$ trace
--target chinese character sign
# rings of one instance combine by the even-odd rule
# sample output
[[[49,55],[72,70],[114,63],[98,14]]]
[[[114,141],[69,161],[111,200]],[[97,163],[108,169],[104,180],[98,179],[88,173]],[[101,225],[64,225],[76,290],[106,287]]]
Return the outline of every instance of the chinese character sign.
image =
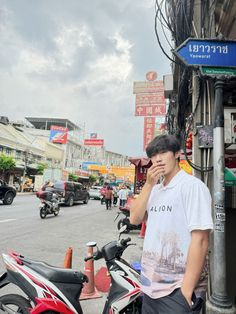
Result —
[[[163,81],[149,81],[147,82],[134,82],[134,89],[133,91],[136,95],[135,106],[136,104],[135,111],[135,116],[164,116],[166,113],[166,108],[164,94],[164,86]]]
[[[166,114],[166,106],[164,105],[153,105],[147,106],[143,105],[139,106],[141,105],[137,106],[136,105],[135,116],[165,116]]]
[[[52,125],[50,129],[50,136],[49,141],[53,143],[66,144],[67,140],[68,130],[68,128],[58,126],[54,126]]]
[[[151,141],[154,137],[155,131],[155,117],[144,117],[144,137],[143,150],[145,151],[147,146]]]

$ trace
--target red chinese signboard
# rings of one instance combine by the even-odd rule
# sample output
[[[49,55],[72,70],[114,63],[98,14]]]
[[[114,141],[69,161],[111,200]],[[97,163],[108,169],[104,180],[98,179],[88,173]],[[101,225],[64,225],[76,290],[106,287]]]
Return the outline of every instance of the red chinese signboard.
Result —
[[[166,106],[164,105],[150,105],[148,106],[144,105],[138,105],[137,107],[136,105],[135,116],[165,116],[166,114]]]
[[[145,105],[147,106],[151,104],[155,104],[153,105],[160,104],[165,105],[165,101],[164,94],[163,92],[157,92],[159,93],[145,94],[144,93],[138,94],[136,96],[136,105]]]
[[[104,140],[102,139],[85,139],[84,141],[84,145],[89,146],[104,146]]]
[[[164,92],[164,86],[163,81],[159,80],[157,81],[150,81],[138,82],[134,82],[133,88],[133,92],[134,94],[145,93],[156,93],[162,91]]]
[[[145,152],[147,146],[151,141],[154,137],[155,131],[155,117],[145,117],[144,120],[144,139],[143,148]]]

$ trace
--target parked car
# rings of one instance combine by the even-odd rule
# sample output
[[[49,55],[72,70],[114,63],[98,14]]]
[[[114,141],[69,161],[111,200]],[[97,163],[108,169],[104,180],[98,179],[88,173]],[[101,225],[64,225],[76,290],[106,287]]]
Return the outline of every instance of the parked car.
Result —
[[[85,204],[87,204],[89,199],[89,195],[88,191],[84,188],[82,184],[78,182],[68,181],[56,181],[52,189],[61,196],[61,202],[67,204],[65,205],[71,206],[76,202],[81,201]]]
[[[91,186],[90,191],[89,189],[89,194],[90,198],[96,199],[99,200],[103,197],[102,196],[100,192],[100,191],[102,188],[102,186]]]
[[[16,195],[16,188],[13,186],[9,185],[3,181],[1,179],[0,181],[0,198],[3,202],[3,204],[7,205],[11,205]]]

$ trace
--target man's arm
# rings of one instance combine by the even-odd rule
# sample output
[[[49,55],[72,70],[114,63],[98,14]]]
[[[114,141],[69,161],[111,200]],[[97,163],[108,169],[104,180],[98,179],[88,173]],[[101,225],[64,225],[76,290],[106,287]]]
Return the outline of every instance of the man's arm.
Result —
[[[140,194],[137,199],[132,202],[130,210],[130,223],[133,224],[137,225],[141,223],[144,219],[147,207],[147,203],[153,186],[146,183],[145,183]]]
[[[182,293],[190,305],[192,304],[191,300],[192,294],[199,280],[205,261],[208,250],[209,240],[209,230],[193,230],[191,234],[191,242],[188,251],[186,270],[181,288]]]

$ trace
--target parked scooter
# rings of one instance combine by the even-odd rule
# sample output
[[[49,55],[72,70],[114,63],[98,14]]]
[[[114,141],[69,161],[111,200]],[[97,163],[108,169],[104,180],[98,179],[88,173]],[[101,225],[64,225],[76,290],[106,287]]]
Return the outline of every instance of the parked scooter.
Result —
[[[40,213],[40,217],[43,219],[47,217],[46,216],[50,214],[54,214],[54,216],[57,216],[59,214],[60,208],[60,197],[57,193],[50,191],[38,191],[36,195],[40,200],[41,202],[39,206]]]
[[[44,312],[50,313],[55,312],[68,314],[76,313],[83,314],[79,299],[84,283],[88,281],[87,276],[78,270],[58,268],[51,266],[43,262],[32,260],[12,251],[7,254],[2,254],[7,270],[0,278],[0,288],[10,283],[17,285],[27,296],[29,300],[20,295],[5,295],[0,298],[0,302],[7,307],[11,308],[12,305],[18,305],[17,311],[24,314],[29,312],[32,314],[36,314]],[[85,258],[85,260],[91,259],[98,260],[104,257],[111,279],[111,285],[102,314],[116,314],[120,313],[127,314],[137,314],[141,313],[142,298],[140,296],[140,274],[125,261],[121,257],[126,248],[132,244],[130,238],[110,242],[95,252],[92,256]]]
[[[129,219],[130,215],[130,210],[125,207],[120,206],[119,209],[120,210],[117,214],[114,220],[115,222],[121,214],[126,218],[122,218],[118,221],[117,226],[118,230],[119,230],[124,226],[126,226],[126,231],[125,229],[124,233],[128,233],[133,230],[141,230],[141,224],[137,225],[131,224]]]

